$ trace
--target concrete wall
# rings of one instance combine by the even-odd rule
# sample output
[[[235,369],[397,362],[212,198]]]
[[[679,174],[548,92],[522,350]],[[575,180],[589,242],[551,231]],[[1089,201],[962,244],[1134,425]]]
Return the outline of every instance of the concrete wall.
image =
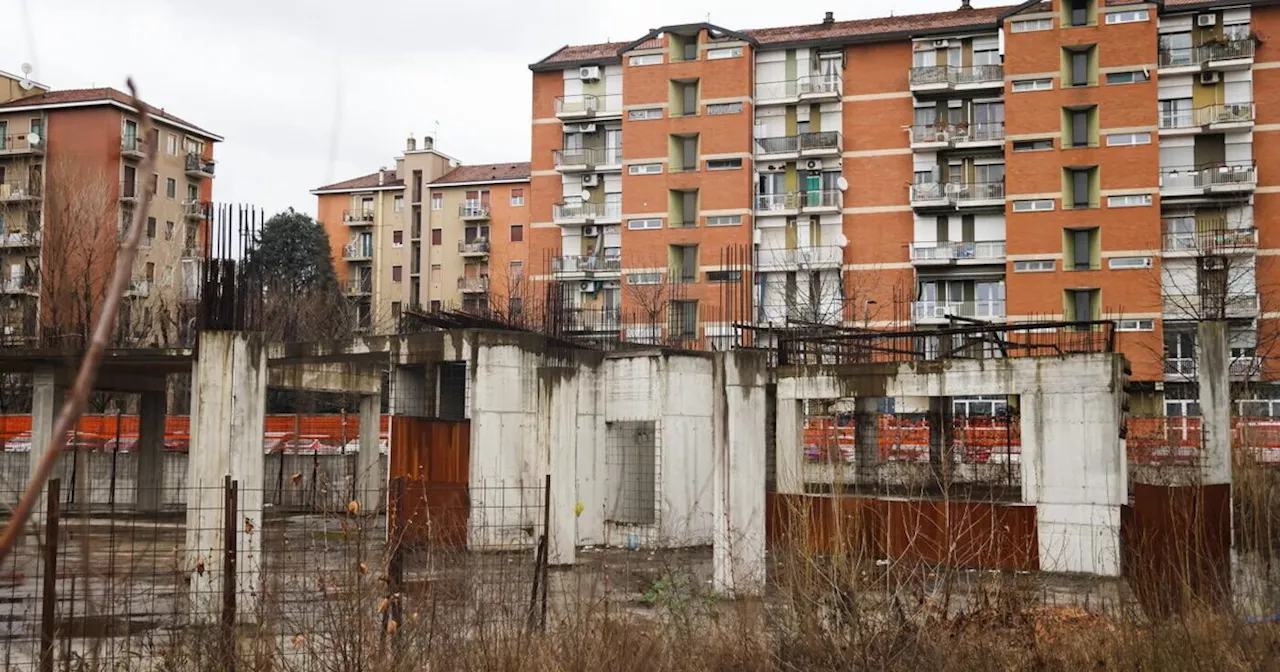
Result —
[[[1020,463],[1023,503],[1036,506],[1041,569],[1118,576],[1120,569],[1120,507],[1127,502],[1127,465],[1119,436],[1119,392],[1123,362],[1121,355],[1099,355],[1052,358],[1021,358],[997,360],[964,360],[836,367],[789,367],[778,370],[777,483],[779,493],[800,494],[804,493],[801,402],[807,399],[838,400],[862,398],[939,397],[978,395],[1017,394],[1021,398],[1022,456]]]

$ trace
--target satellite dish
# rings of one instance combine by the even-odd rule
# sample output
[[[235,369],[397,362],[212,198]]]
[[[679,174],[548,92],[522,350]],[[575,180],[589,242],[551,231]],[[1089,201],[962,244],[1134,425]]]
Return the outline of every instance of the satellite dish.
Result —
[[[842,233],[838,234],[837,241],[837,246],[841,248],[845,248],[848,244],[848,240],[846,236]]]
[[[842,176],[837,179],[837,186],[839,190],[843,192],[847,190],[849,185],[847,179]]]
[[[20,68],[23,74],[23,78],[19,83],[20,87],[25,90],[30,90],[34,85],[29,76],[33,69],[30,63],[26,63],[22,63]]]
[[[591,195],[590,191],[584,189],[580,193],[580,197],[583,202],[590,200]]]
[[[29,143],[32,147],[39,145],[40,141],[39,133],[32,132],[27,135]]]
[[[20,67],[21,71],[24,75],[30,75],[33,69],[30,63],[23,62]]]

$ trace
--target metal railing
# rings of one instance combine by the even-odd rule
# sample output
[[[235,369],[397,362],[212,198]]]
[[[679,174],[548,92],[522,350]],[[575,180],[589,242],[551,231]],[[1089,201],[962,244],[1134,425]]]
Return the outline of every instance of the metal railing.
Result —
[[[582,94],[576,95],[560,96],[555,98],[554,106],[556,115],[561,116],[595,116],[601,114],[611,114],[622,113],[622,96],[617,94],[604,95]]]
[[[980,182],[976,183],[948,183],[947,191],[952,200],[959,204],[963,204],[970,201],[1003,200],[1005,195],[1005,186],[1003,182]]]
[[[1259,312],[1260,300],[1258,293],[1225,293],[1220,295],[1182,294],[1167,294],[1163,296],[1163,306],[1166,317],[1174,316],[1184,319],[1215,319],[1225,317],[1253,317]]]
[[[981,142],[1002,141],[1005,137],[1004,122],[987,122],[969,123],[965,122],[956,124],[941,123],[914,125],[911,130],[913,143],[932,143]]]
[[[1229,376],[1236,378],[1247,378],[1257,376],[1261,374],[1263,358],[1256,356],[1243,356],[1233,358],[1229,364]]]
[[[343,217],[344,222],[348,224],[363,225],[373,224],[375,217],[374,211],[369,210],[344,210]]]
[[[804,132],[798,136],[800,152],[839,151],[842,146],[842,134],[837,131]]]
[[[472,218],[481,219],[490,217],[490,205],[486,203],[470,201],[468,202],[460,203],[458,211],[461,218]]]
[[[9,201],[33,199],[40,198],[42,192],[40,183],[28,181],[12,181],[10,182],[0,182],[0,201]]]
[[[345,292],[349,295],[360,295],[372,293],[372,277],[367,278],[356,278],[348,279],[344,285]]]
[[[1178,232],[1165,232],[1164,237],[1164,250],[1170,252],[1194,251],[1204,253],[1213,253],[1257,248],[1258,242],[1258,233],[1256,228],[1241,228],[1239,229],[1218,229],[1202,231]]]
[[[613,165],[620,164],[622,160],[622,149],[620,145],[615,147],[563,149],[553,150],[553,157],[554,165],[558,167],[569,165],[583,165],[588,167],[598,165]]]
[[[926,86],[942,84],[950,85],[1003,82],[1004,72],[1002,65],[954,66],[945,65],[913,67],[910,72],[910,86]]]
[[[587,219],[617,219],[621,217],[621,204],[617,203],[563,203],[553,205],[553,219],[557,221]]]
[[[344,246],[344,259],[355,260],[369,259],[373,257],[373,246],[372,241],[353,240]]]
[[[968,125],[967,128],[957,128],[956,142],[975,142],[1002,141],[1005,137],[1005,127],[1004,122],[979,122]]]
[[[141,155],[145,150],[145,140],[135,135],[123,135],[121,141],[121,153]]]
[[[844,249],[837,246],[803,246],[792,248],[760,248],[756,254],[756,265],[763,270],[779,270],[829,268],[839,268],[843,262]]]
[[[1199,189],[1228,186],[1247,186],[1256,185],[1257,181],[1256,163],[1251,162],[1234,162],[1195,167],[1176,167],[1162,168],[1160,185],[1162,189]]]
[[[131,281],[126,294],[131,297],[142,298],[148,297],[151,281],[144,279],[135,279]]]
[[[983,260],[998,261],[1006,258],[1006,241],[994,241],[953,242],[945,241],[913,243],[911,249],[911,257],[913,261],[940,261]]]
[[[1159,50],[1159,67],[1176,67],[1201,65],[1214,61],[1249,59],[1255,58],[1256,44],[1252,39],[1241,39],[1208,44],[1193,47],[1167,48]]]
[[[910,194],[910,201],[915,202],[936,201],[948,199],[947,184],[939,182],[925,182],[911,185]]]
[[[807,209],[830,208],[839,209],[843,207],[843,193],[837,190],[814,190],[801,193],[801,207]]]
[[[797,80],[797,90],[800,96],[812,96],[832,94],[839,95],[841,91],[841,76],[832,74],[830,75],[817,75],[802,77]]]
[[[553,272],[559,274],[606,272],[609,273],[618,273],[621,269],[620,257],[595,255],[569,255],[552,258]]]
[[[36,231],[0,233],[0,247],[32,247],[41,245],[42,236],[41,231],[37,230]]]
[[[1199,125],[1251,122],[1255,119],[1255,107],[1252,101],[1247,102],[1223,103],[1201,107],[1196,110],[1197,121]]]
[[[182,203],[183,211],[185,216],[199,218],[207,217],[212,207],[212,202],[188,199],[185,199]]]
[[[1161,111],[1159,116],[1158,129],[1165,129],[1188,128],[1197,126],[1195,119],[1196,119],[1195,110],[1180,110],[1176,111]]]
[[[755,86],[755,98],[758,100],[769,100],[794,98],[798,96],[798,80],[786,80],[784,81],[762,82],[757,82]]]
[[[4,277],[2,286],[3,292],[9,294],[30,292],[38,289],[38,276],[34,275],[23,275],[15,277],[13,276]]]
[[[213,176],[215,172],[215,161],[211,159],[206,159],[193,152],[187,154],[186,161],[186,172],[191,173],[197,173],[204,175]]]
[[[0,153],[13,153],[36,152],[44,151],[46,138],[45,140],[44,134],[38,134],[37,139],[33,142],[30,134],[14,134],[10,135],[0,135]]]
[[[796,210],[800,207],[800,193],[789,192],[787,193],[765,194],[757,194],[755,200],[755,209],[759,212],[772,212]]]
[[[467,277],[464,276],[457,279],[457,287],[460,291],[471,293],[487,292],[489,289],[489,276]]]
[[[459,241],[458,248],[460,254],[487,254],[490,249],[490,243],[486,240],[474,240],[470,241]]]
[[[987,301],[963,301],[959,302],[945,301],[916,301],[913,306],[913,315],[915,320],[943,320],[951,316],[977,319],[1004,318],[1006,314],[1006,302],[1002,300],[989,300]]]
[[[799,136],[778,136],[780,137],[759,138],[755,139],[756,150],[758,154],[766,155],[781,154],[789,154],[798,153],[800,144],[800,140]]]

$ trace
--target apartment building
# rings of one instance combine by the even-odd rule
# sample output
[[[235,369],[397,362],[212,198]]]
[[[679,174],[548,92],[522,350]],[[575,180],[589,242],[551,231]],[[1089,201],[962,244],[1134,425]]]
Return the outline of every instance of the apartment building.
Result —
[[[575,307],[617,309],[618,320],[593,324],[630,340],[686,341],[712,346],[742,320],[764,325],[819,323],[886,329],[926,329],[966,320],[1015,323],[1047,319],[1117,319],[1120,345],[1133,363],[1140,410],[1194,415],[1194,320],[1221,317],[1232,321],[1232,374],[1239,380],[1270,381],[1280,372],[1273,269],[1280,233],[1258,225],[1280,206],[1280,153],[1267,149],[1280,135],[1280,88],[1265,85],[1280,69],[1280,50],[1267,36],[1280,33],[1280,7],[1271,2],[1057,0],[916,15],[838,22],[830,12],[819,23],[739,32],[704,23],[663,27],[629,42],[564,47],[533,65],[531,257],[555,260],[536,276],[568,293]],[[650,285],[664,284],[667,317],[658,324],[639,318]],[[750,316],[724,305],[725,284],[741,284],[751,297]],[[724,248],[750,248],[749,267],[723,265]]]
[[[393,170],[383,168],[375,173],[316,188],[318,217],[329,236],[335,268],[343,290],[352,302],[359,328],[374,333],[390,333],[397,328],[403,310],[410,307],[464,309],[477,312],[522,310],[525,292],[526,229],[529,168],[527,163],[486,164],[466,166],[435,148],[432,137],[424,137],[420,146],[411,135]]]
[[[148,107],[156,126],[149,138],[140,135],[138,112],[129,96],[112,88],[55,90],[24,77],[0,72],[0,274],[0,341],[8,345],[69,345],[82,342],[96,317],[106,280],[112,271],[119,240],[144,189],[154,193],[118,330],[121,343],[160,344],[180,342],[190,329],[202,245],[206,238],[215,166],[212,147],[223,138],[160,109]],[[158,148],[156,171],[147,176],[139,173],[143,152],[150,145]]]

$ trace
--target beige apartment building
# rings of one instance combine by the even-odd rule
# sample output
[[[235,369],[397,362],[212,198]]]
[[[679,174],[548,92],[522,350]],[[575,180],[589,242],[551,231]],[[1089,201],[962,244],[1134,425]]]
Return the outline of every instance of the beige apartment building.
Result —
[[[223,138],[160,109],[148,107],[157,127],[148,138],[140,135],[138,111],[128,95],[113,89],[52,90],[25,77],[0,73],[0,345],[74,345],[83,341],[92,325],[115,260],[119,241],[145,188],[154,194],[116,338],[126,344],[166,344],[182,342],[190,329],[202,244],[206,239],[214,173],[213,145]],[[149,175],[140,174],[140,162],[151,144],[158,147],[156,171]]]

